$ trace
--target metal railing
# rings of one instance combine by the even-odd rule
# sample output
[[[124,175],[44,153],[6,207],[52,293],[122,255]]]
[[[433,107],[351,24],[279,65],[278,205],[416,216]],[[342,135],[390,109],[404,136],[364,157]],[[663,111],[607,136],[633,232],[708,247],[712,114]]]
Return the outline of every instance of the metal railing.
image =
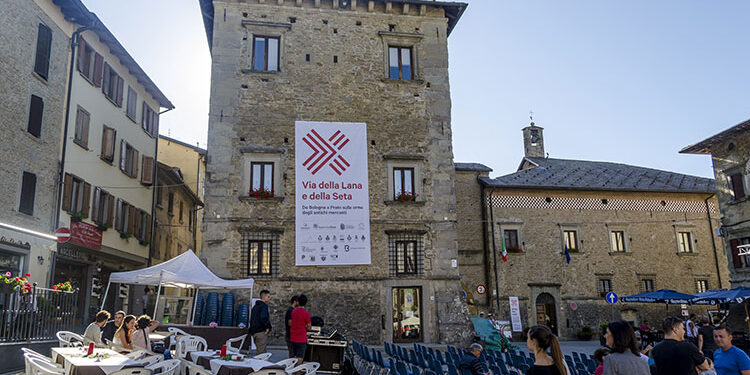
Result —
[[[56,340],[56,332],[63,330],[72,330],[74,326],[78,294],[77,290],[72,292],[58,291],[34,286],[29,293],[22,293],[18,291],[11,291],[0,289],[0,344],[7,343],[32,342]]]

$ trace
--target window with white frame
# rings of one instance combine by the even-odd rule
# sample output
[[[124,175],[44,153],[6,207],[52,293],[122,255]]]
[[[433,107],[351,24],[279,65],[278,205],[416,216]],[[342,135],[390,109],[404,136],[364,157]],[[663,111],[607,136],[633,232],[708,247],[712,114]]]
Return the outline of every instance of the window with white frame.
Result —
[[[280,47],[280,37],[262,36],[257,35],[253,37],[253,46],[251,66],[254,71],[273,72],[279,71]]]
[[[621,230],[614,230],[610,232],[610,244],[612,252],[626,252],[625,232]]]
[[[692,241],[692,237],[691,232],[687,231],[678,231],[677,234],[678,248],[680,253],[690,253],[694,252]]]

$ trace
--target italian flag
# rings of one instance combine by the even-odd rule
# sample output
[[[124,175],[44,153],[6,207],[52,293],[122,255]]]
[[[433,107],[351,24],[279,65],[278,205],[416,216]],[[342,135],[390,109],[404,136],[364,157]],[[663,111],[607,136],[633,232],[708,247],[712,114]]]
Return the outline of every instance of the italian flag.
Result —
[[[502,260],[503,262],[507,262],[507,252],[505,244],[505,240],[504,237],[501,241],[502,249]]]

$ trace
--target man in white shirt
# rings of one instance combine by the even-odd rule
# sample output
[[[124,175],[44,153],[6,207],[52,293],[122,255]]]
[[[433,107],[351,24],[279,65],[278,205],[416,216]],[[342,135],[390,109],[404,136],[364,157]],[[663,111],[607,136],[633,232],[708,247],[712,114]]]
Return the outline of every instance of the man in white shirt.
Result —
[[[102,310],[95,315],[95,321],[88,325],[83,335],[84,339],[84,344],[87,345],[93,342],[97,346],[105,346],[102,340],[101,335],[101,328],[106,325],[107,321],[110,317],[110,313],[104,310]]]

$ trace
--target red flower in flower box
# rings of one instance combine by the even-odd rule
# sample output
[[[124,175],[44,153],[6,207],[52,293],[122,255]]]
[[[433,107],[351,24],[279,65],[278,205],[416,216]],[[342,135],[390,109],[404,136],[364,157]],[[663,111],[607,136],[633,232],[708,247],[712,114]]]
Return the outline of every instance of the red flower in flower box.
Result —
[[[509,253],[522,253],[523,251],[520,247],[516,247],[510,246],[506,248],[506,251]]]
[[[258,198],[263,199],[268,199],[273,198],[274,194],[273,190],[268,190],[262,187],[260,188],[254,189],[250,189],[249,194],[250,197]]]
[[[416,193],[406,192],[402,192],[397,195],[395,200],[399,202],[412,202],[416,201],[417,194]]]

